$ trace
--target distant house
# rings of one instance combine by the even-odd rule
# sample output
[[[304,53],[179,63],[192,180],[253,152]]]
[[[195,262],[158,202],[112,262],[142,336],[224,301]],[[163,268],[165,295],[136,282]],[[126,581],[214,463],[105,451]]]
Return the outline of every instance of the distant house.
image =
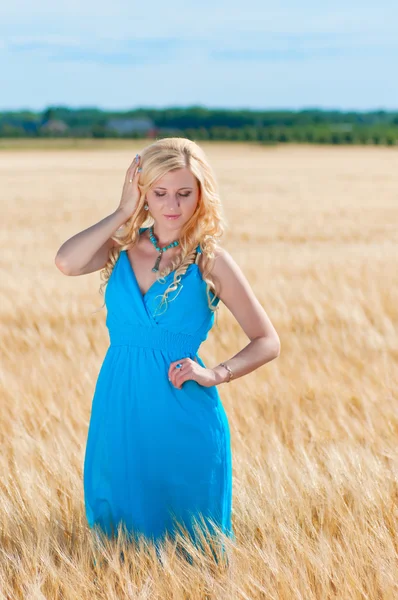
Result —
[[[52,133],[63,133],[69,129],[68,125],[63,121],[62,120],[54,119],[49,119],[49,120],[45,122],[41,125],[39,129],[42,131]]]
[[[157,129],[152,119],[144,117],[139,118],[112,118],[107,121],[106,126],[107,129],[115,131],[119,134],[123,135],[133,133],[137,133],[142,134],[143,137],[155,137],[156,135]]]

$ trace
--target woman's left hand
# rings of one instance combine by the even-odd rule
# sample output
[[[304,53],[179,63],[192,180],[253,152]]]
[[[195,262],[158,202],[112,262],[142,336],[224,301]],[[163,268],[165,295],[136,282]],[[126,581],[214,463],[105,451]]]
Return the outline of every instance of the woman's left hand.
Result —
[[[170,363],[168,374],[169,379],[176,388],[181,389],[183,383],[188,380],[193,380],[203,386],[208,387],[215,385],[216,379],[214,371],[211,369],[203,367],[195,361],[188,357]],[[182,368],[176,368],[176,364],[181,364]]]

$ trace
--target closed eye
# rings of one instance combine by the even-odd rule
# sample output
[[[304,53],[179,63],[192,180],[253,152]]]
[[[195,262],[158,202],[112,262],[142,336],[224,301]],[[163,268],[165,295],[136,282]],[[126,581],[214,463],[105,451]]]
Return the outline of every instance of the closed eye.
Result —
[[[156,192],[154,192],[157,197],[163,197],[167,194],[160,194],[155,191]],[[190,192],[186,193],[188,194],[178,194],[182,197],[187,197],[192,193]]]

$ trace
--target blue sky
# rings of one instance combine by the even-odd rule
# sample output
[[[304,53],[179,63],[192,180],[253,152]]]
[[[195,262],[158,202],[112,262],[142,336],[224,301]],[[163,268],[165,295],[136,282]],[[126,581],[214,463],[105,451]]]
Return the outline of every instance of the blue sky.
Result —
[[[243,2],[207,0],[191,3],[180,0],[135,3],[116,0],[107,3],[72,0],[62,4],[47,0],[35,1],[9,0],[0,6],[0,69],[1,77],[0,110],[43,109],[51,105],[124,110],[139,107],[161,108],[171,106],[201,105],[212,108],[285,109],[318,108],[353,110],[398,109],[398,4],[397,0],[316,2],[312,0],[273,2],[261,0]]]

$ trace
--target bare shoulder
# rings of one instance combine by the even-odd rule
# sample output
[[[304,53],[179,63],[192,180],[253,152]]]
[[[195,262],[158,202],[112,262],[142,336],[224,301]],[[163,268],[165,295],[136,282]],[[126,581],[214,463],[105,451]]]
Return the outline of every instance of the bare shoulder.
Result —
[[[211,275],[219,290],[219,296],[221,300],[227,299],[229,293],[232,293],[238,284],[245,287],[247,291],[250,286],[240,267],[229,252],[224,248],[220,246],[217,246],[214,252],[214,258],[211,270]]]
[[[217,246],[215,252],[216,263],[222,264],[225,263],[229,261],[233,261],[233,259],[231,255],[226,249],[221,246]]]
[[[215,251],[215,256],[214,265],[212,269],[212,273],[215,279],[219,281],[222,290],[226,290],[229,288],[233,288],[236,283],[245,284],[250,287],[246,278],[240,267],[232,256],[225,248],[218,246]]]
[[[222,301],[235,317],[248,337],[252,340],[259,337],[272,337],[275,344],[276,352],[279,352],[280,341],[278,335],[265,310],[256,296],[245,274],[230,253],[225,248],[217,247],[212,274],[219,287],[219,296]]]
[[[219,295],[222,300],[227,297],[229,289],[233,294],[233,290],[236,289],[237,283],[249,290],[250,286],[243,272],[231,254],[224,248],[220,246],[216,246],[214,253],[214,258],[211,270],[211,275],[218,288],[220,291]],[[202,271],[201,260],[199,262]]]

